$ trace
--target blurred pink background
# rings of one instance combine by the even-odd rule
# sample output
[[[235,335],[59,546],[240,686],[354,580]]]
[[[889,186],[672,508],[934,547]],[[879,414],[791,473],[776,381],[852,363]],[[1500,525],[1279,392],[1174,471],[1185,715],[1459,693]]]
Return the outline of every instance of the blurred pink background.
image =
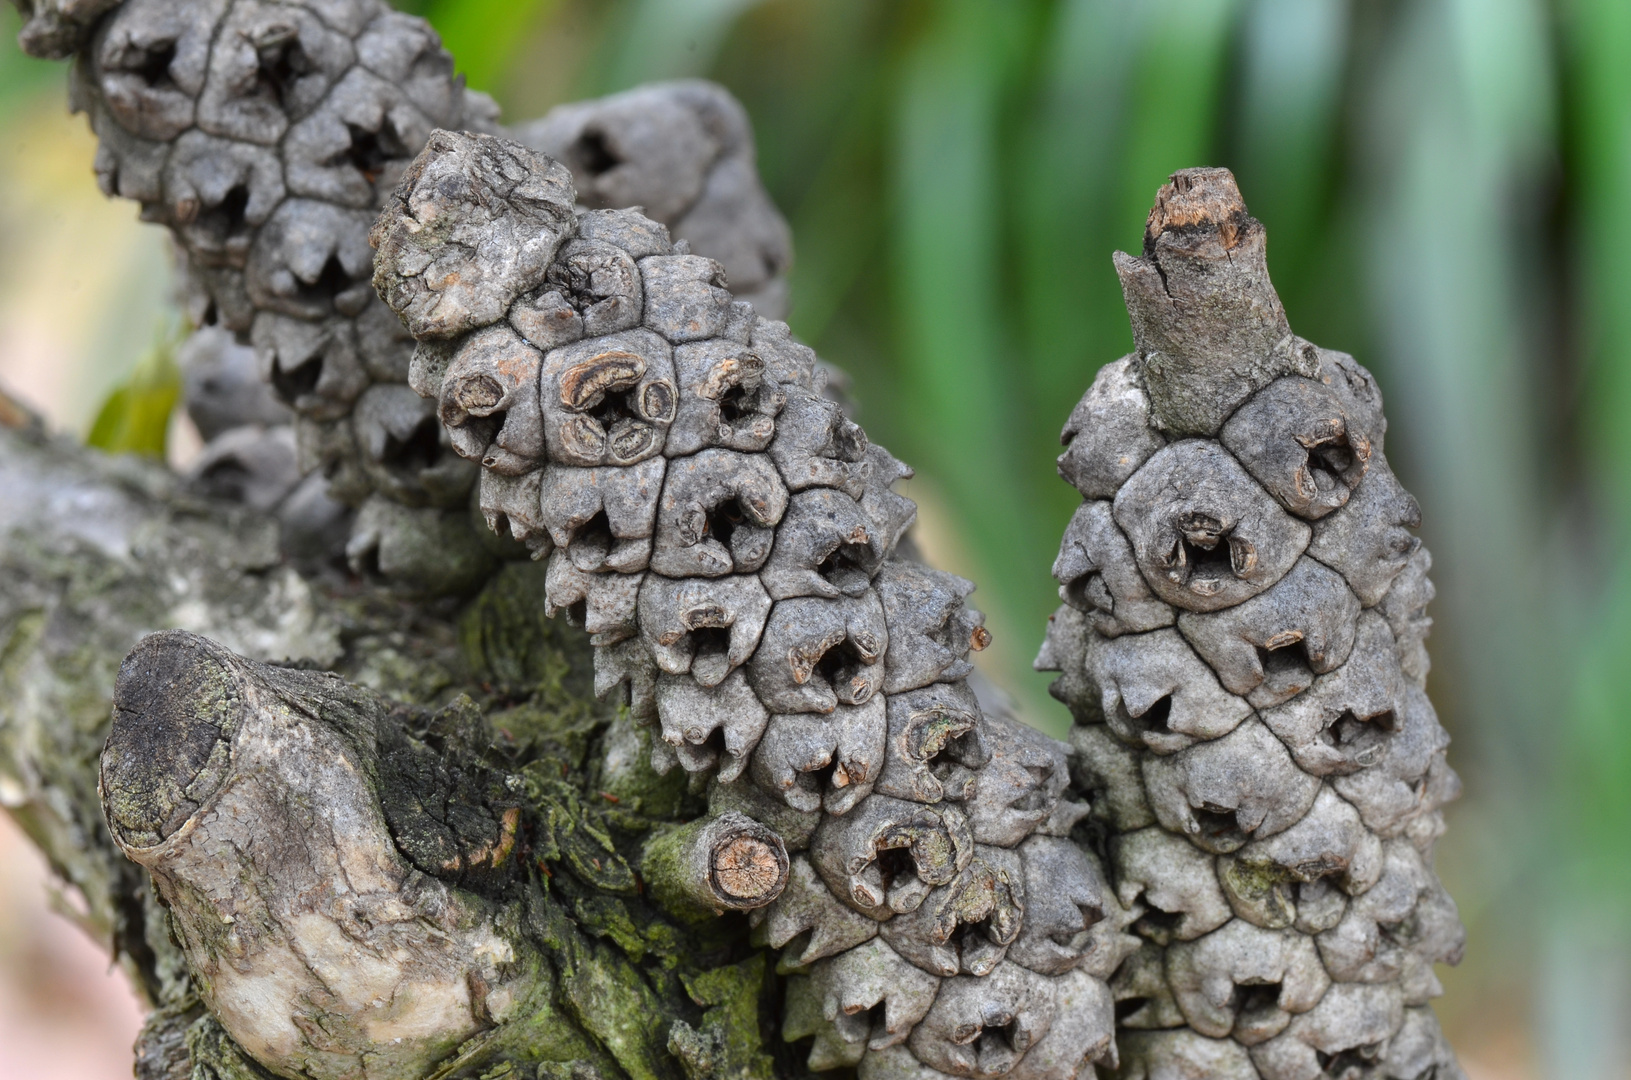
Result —
[[[108,1080],[131,1076],[131,1046],[141,1024],[142,1013],[121,972],[111,968],[105,951],[69,922],[50,911],[51,876],[42,858],[6,815],[0,816],[0,929],[0,1080]]]

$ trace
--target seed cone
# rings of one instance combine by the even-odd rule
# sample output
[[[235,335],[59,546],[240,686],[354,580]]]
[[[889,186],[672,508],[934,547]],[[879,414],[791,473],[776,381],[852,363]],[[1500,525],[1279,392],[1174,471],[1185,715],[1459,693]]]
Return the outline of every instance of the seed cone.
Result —
[[[414,340],[372,289],[369,227],[435,128],[499,132],[498,109],[488,96],[468,90],[431,25],[377,0],[28,0],[20,44],[36,57],[74,57],[72,101],[100,139],[95,168],[103,191],[139,202],[143,218],[169,227],[180,264],[184,309],[197,331],[185,346],[190,412],[211,442],[190,473],[197,486],[279,514],[287,552],[307,565],[344,561],[351,570],[420,595],[469,594],[522,548],[497,543],[472,508],[477,469],[452,448],[432,404],[408,390]],[[584,202],[597,207],[646,206],[662,226],[730,266],[733,287],[772,316],[785,311],[790,245],[787,226],[759,183],[746,111],[719,86],[693,80],[648,85],[611,97],[564,106],[517,131],[522,141],[568,162],[585,181]],[[618,290],[618,263],[586,236],[558,268],[561,305],[537,316],[587,323],[592,334],[640,298]],[[556,255],[545,228],[524,249],[501,255],[494,230],[482,260],[517,259],[542,271]],[[542,192],[530,211],[570,220],[574,206]],[[500,439],[499,456],[516,450]]]
[[[1463,1076],[1428,1004],[1441,990],[1432,965],[1459,961],[1464,938],[1454,905],[1431,868],[1444,804],[1460,792],[1444,753],[1448,742],[1425,693],[1429,555],[1412,534],[1421,511],[1389,471],[1383,451],[1384,419],[1375,380],[1351,358],[1293,336],[1266,272],[1265,237],[1226,169],[1194,169],[1174,174],[1156,197],[1140,258],[1116,254],[1138,352],[1103,368],[1066,426],[1059,473],[1085,496],[1054,564],[1062,601],[1035,666],[1062,673],[1051,691],[1074,712],[1075,777],[1104,832],[1101,853],[1142,945],[1110,978],[1119,1020],[1120,1077],[1196,1076],[1304,1080],[1327,1076],[1446,1080]]]
[[[972,584],[905,559],[896,549],[916,510],[890,487],[911,471],[874,443],[824,393],[824,371],[812,351],[724,289],[720,264],[672,244],[664,227],[634,211],[587,210],[559,225],[534,213],[531,193],[565,170],[491,134],[435,132],[375,226],[376,285],[420,338],[411,385],[436,401],[454,448],[480,465],[479,493],[490,525],[549,561],[548,605],[591,631],[599,686],[659,732],[650,761],[660,774],[680,767],[709,792],[711,815],[652,838],[641,865],[655,899],[694,918],[749,909],[768,947],[784,950],[786,1040],[812,1040],[804,1062],[813,1070],[855,1066],[862,1077],[1006,1075],[1064,1080],[1114,1056],[1108,975],[1132,942],[1097,856],[1068,839],[1088,808],[1068,797],[1068,748],[983,705],[968,684],[969,654],[990,642],[981,615],[966,604]],[[615,268],[625,302],[574,321],[565,305],[575,261],[589,258]],[[545,234],[556,255],[547,268],[506,253],[538,249]]]

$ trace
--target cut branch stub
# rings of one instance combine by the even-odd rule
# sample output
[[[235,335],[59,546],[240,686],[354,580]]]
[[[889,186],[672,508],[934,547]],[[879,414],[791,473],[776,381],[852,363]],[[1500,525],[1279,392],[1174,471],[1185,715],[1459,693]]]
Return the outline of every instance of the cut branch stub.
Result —
[[[708,812],[716,814],[731,810],[738,811],[771,828],[782,837],[790,852],[807,852],[811,836],[824,815],[822,810],[804,811],[791,807],[756,784],[722,780],[716,775],[707,783]],[[663,768],[657,761],[657,747],[669,747],[659,739],[653,742],[653,767],[662,773]]]
[[[266,667],[237,657],[220,646],[181,630],[145,637],[122,666],[116,690],[114,723],[102,760],[100,784],[109,826],[121,850],[152,873],[205,1004],[238,1045],[273,1072],[322,1080],[426,1074],[464,1041],[495,1022],[534,991],[539,961],[526,941],[493,917],[493,907],[413,868],[399,851],[381,805],[378,741],[387,729],[390,704],[327,674]],[[516,840],[512,826],[484,856],[493,867],[514,853]]]
[[[1116,253],[1115,260],[1138,351],[1139,365],[1155,425],[1178,435],[1215,435],[1235,409],[1260,388],[1289,373],[1318,377],[1320,360],[1312,348],[1297,349],[1267,269],[1265,232],[1260,222],[1249,216],[1232,175],[1227,169],[1189,169],[1174,174],[1159,192],[1146,225],[1142,258]]]
[[[743,911],[764,907],[780,896],[788,881],[790,862],[786,846],[775,832],[739,812],[729,811],[659,832],[646,842],[639,869],[655,900],[681,916],[712,915],[728,911]]]
[[[102,763],[102,785],[110,826],[120,843],[141,848],[153,847],[172,836],[225,779],[231,745],[245,706],[229,653],[205,639],[177,631],[148,637],[122,664],[115,693],[114,726]]]

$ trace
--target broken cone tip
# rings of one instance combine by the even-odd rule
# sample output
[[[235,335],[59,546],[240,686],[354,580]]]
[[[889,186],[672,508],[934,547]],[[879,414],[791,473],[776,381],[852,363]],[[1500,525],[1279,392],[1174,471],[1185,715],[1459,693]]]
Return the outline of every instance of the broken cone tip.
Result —
[[[1226,249],[1234,248],[1250,219],[1244,201],[1232,172],[1225,168],[1191,168],[1174,173],[1160,189],[1147,220],[1144,240],[1146,257],[1153,249],[1158,239],[1165,231],[1214,227],[1218,229]]]

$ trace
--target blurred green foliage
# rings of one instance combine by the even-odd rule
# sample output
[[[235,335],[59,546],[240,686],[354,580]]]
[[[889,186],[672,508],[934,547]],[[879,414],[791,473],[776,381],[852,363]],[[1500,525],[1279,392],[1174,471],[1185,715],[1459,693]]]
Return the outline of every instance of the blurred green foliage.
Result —
[[[141,358],[124,381],[111,391],[97,412],[85,440],[87,445],[112,453],[134,453],[162,460],[165,456],[171,418],[180,397],[183,376],[175,356],[182,337],[177,321],[160,330],[152,346]]]
[[[13,6],[0,6],[0,117],[7,115],[22,101],[47,88],[60,88],[62,77],[60,65],[26,56],[16,47],[14,39],[21,26],[21,19]]]

